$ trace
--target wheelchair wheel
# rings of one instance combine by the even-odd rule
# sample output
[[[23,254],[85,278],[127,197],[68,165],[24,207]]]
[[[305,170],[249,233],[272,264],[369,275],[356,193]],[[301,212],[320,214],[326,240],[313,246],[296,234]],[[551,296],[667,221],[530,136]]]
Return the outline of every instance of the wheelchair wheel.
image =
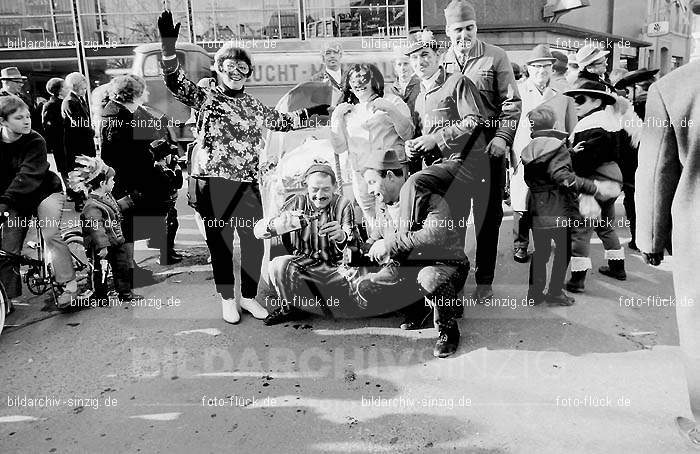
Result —
[[[30,265],[25,276],[25,282],[30,292],[35,295],[43,295],[49,289],[50,281],[47,277],[45,268],[37,265]]]

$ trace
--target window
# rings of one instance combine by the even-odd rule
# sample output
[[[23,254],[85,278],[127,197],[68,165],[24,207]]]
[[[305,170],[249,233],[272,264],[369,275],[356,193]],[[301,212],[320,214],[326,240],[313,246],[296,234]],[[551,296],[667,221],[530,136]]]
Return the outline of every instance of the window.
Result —
[[[74,33],[70,0],[34,0],[16,1],[0,0],[0,48],[47,48],[73,45]]]
[[[299,0],[240,0],[233,2],[222,0],[193,0],[193,24],[195,32],[195,39],[197,43],[218,43],[230,40],[237,40],[290,39],[299,38]]]
[[[159,35],[157,29],[157,19],[162,11],[161,1],[156,0],[80,0],[81,31],[86,47],[96,46],[112,46],[122,44],[137,44],[159,42]],[[175,23],[181,22],[180,35],[180,41],[189,41],[189,33],[186,0],[171,0],[171,6]]]
[[[332,3],[333,6],[328,6],[329,2],[322,0],[305,0],[304,10],[305,14],[304,20],[306,33],[308,38],[324,37],[381,36],[406,36],[407,8],[405,1],[401,0],[370,0],[363,2],[351,0],[338,0]],[[356,6],[360,3],[363,6]]]

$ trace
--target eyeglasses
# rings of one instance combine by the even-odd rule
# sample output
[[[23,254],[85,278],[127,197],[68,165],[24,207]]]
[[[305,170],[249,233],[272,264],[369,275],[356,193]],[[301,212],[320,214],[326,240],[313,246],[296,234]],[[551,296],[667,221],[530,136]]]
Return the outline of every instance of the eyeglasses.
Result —
[[[580,105],[582,105],[586,103],[588,99],[589,98],[584,95],[578,95],[573,98],[575,104]]]
[[[230,61],[232,62],[226,61],[222,66],[223,70],[227,72],[233,71],[235,70],[244,75],[248,74],[250,70],[250,66],[246,62],[240,61]]]

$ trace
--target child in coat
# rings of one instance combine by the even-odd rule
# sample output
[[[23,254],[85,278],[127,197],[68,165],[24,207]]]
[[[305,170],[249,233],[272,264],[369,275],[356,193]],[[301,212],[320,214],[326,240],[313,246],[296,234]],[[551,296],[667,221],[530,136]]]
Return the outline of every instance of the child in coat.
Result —
[[[569,152],[566,141],[567,133],[552,129],[556,120],[554,111],[545,105],[532,110],[527,116],[532,126],[531,141],[522,151],[521,158],[524,169],[524,178],[529,190],[527,205],[532,221],[533,240],[535,249],[530,266],[529,289],[527,297],[535,304],[545,302],[565,306],[571,306],[575,300],[562,291],[571,254],[571,237],[572,225],[582,220],[578,210],[577,194],[582,193],[594,195],[598,192],[594,181],[577,176],[573,171]],[[554,258],[547,294],[544,293],[547,276],[547,265],[551,252],[552,240],[555,244]]]
[[[127,249],[122,229],[122,212],[132,205],[128,197],[116,200],[111,193],[115,180],[115,171],[99,158],[80,156],[75,161],[83,167],[70,172],[70,184],[74,190],[89,193],[81,214],[81,222],[86,253],[93,266],[93,298],[103,304],[108,302],[105,261],[111,266],[115,290],[120,301],[136,301],[144,297],[134,294],[131,287]]]

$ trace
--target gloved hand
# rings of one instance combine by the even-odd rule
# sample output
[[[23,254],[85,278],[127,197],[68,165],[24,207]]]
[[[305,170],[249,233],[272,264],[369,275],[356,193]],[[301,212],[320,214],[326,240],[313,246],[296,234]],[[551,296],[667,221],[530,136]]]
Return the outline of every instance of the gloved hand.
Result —
[[[158,19],[157,24],[161,39],[162,49],[162,55],[165,57],[175,55],[176,43],[178,37],[181,24],[179,22],[175,25],[173,25],[173,20],[172,13],[168,10],[164,10],[160,17]]]
[[[659,266],[660,264],[663,260],[664,254],[663,252],[657,253],[649,253],[643,252],[642,254],[644,258],[646,264],[648,264],[654,266]]]
[[[314,115],[325,115],[325,116],[329,115],[329,111],[330,105],[326,104],[323,104],[315,106],[306,109],[308,116],[310,117]]]
[[[619,183],[612,181],[603,181],[593,180],[594,183],[597,189],[595,196],[596,200],[603,202],[612,199],[616,198],[620,195],[621,191],[621,187]]]

